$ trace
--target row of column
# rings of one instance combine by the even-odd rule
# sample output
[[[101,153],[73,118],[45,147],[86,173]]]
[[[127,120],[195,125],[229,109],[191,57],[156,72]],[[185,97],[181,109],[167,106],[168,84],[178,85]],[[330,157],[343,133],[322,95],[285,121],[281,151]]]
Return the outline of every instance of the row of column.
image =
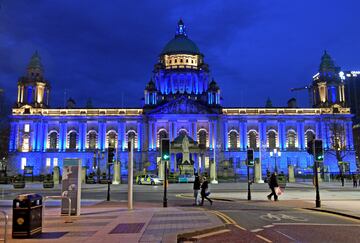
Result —
[[[34,121],[36,122],[29,123],[30,127],[30,131],[28,133],[30,140],[29,139],[30,147],[30,151],[45,151],[48,147],[48,139],[49,127],[47,122],[41,121]],[[25,133],[23,127],[20,127],[18,122],[11,122],[10,127],[10,132],[9,151],[16,151],[21,148],[23,142],[22,140]],[[59,134],[58,139],[59,151],[64,151],[68,148],[67,143],[68,123],[64,121],[59,121]],[[84,122],[79,122],[79,125],[77,141],[77,149],[80,151],[86,151],[87,133],[87,124],[84,120]],[[120,122],[118,125],[117,135],[118,139],[117,143],[119,148],[123,150],[127,149],[126,136],[126,126],[125,122]],[[106,146],[106,135],[107,127],[105,121],[100,121],[98,127],[98,148],[101,150],[105,150]],[[141,150],[142,138],[142,123],[137,123],[137,142],[136,146],[138,150]]]
[[[322,121],[315,123],[315,127],[316,139],[323,139],[324,148],[329,149],[331,146],[330,136],[330,131],[329,124]],[[239,148],[246,151],[248,144],[248,125],[246,121],[242,121],[238,123],[238,130],[239,134],[238,139]],[[305,130],[303,121],[296,123],[296,136],[297,148],[301,150],[306,149],[307,145],[305,139]],[[286,149],[287,137],[286,126],[284,121],[279,121],[277,126],[278,126],[277,132],[278,144],[279,149],[284,150]],[[258,134],[258,142],[263,145],[267,143],[267,129],[265,121],[259,121],[257,130]],[[353,141],[352,122],[350,121],[345,123],[345,132],[347,148],[352,149],[354,148]],[[223,140],[224,144],[225,151],[228,151],[229,137],[228,133],[229,133],[228,123],[225,121],[223,126],[224,134]],[[209,134],[211,138],[213,129],[210,129]],[[213,146],[210,139],[210,150]]]

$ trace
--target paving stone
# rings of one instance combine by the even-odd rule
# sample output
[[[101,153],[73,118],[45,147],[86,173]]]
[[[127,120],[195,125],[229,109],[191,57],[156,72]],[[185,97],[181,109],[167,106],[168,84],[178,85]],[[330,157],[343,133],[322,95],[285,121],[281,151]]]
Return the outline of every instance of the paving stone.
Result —
[[[112,234],[117,234],[134,233],[139,233],[142,229],[144,227],[145,223],[128,223],[124,224],[119,224],[109,233]]]
[[[94,235],[97,231],[78,231],[76,232],[69,232],[64,236],[67,237],[90,237]]]

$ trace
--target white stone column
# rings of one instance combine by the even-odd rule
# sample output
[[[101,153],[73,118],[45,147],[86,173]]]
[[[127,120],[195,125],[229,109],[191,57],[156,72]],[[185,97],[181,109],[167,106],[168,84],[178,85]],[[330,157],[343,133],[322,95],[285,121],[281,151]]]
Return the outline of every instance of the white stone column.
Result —
[[[228,137],[229,139],[228,132],[228,124],[227,120],[225,121],[224,122],[224,144],[225,150],[223,151],[228,151]],[[215,147],[216,145],[216,138],[215,140]],[[213,129],[216,130],[216,128]],[[215,128],[215,125],[214,126]]]
[[[248,143],[247,139],[248,141],[247,132],[247,124],[246,122],[242,122],[242,130],[243,146],[243,150],[244,152],[247,148],[248,144],[246,143]]]
[[[47,148],[47,144],[48,132],[48,123],[46,122],[44,122],[43,131],[43,138],[42,136],[43,142],[42,151],[44,151],[45,152]]]
[[[118,122],[117,125],[117,134],[118,134],[117,138],[118,142],[117,140],[118,147],[117,145],[118,152],[122,151],[122,133],[121,124],[122,126],[121,122]]]
[[[354,142],[352,123],[353,122],[350,121],[346,122],[346,130],[347,135],[346,139],[347,139],[346,143],[345,143],[349,149],[353,150],[354,148]]]
[[[83,122],[80,122],[79,127],[79,151],[85,151],[86,147],[86,141],[87,127],[87,123],[85,121],[81,121]]]
[[[213,132],[212,123],[210,120],[208,124],[209,128],[209,146],[210,150],[213,150]]]
[[[141,125],[143,125],[139,122],[137,126],[137,150],[140,151],[141,151],[142,135],[142,130]]]
[[[148,150],[150,151],[152,150],[153,138],[153,122],[149,122],[149,140],[148,138],[149,142],[149,146]]]
[[[37,126],[37,122],[35,122],[30,125],[30,137],[31,147],[31,151],[36,151],[36,140]]]
[[[278,121],[278,134],[279,146],[280,150],[284,150],[285,146],[283,139],[283,121]]]

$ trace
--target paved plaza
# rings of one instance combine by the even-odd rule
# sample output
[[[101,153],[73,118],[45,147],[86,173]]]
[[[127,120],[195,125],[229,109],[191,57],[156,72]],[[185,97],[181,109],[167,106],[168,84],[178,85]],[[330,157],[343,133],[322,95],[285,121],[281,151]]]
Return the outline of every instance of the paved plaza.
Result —
[[[330,238],[328,242],[338,242],[343,239],[354,240],[360,239],[359,229],[360,225],[360,188],[353,188],[351,183],[347,182],[343,188],[338,182],[326,183],[321,183],[320,190],[322,206],[319,210],[315,208],[315,190],[311,182],[303,182],[296,183],[287,183],[285,191],[278,202],[268,201],[266,196],[269,192],[268,184],[251,184],[252,201],[247,201],[247,183],[221,183],[217,185],[210,185],[210,197],[215,200],[212,206],[205,201],[205,205],[201,207],[193,206],[192,184],[170,184],[168,192],[168,208],[162,208],[163,186],[156,186],[134,185],[134,210],[128,211],[127,206],[127,184],[111,186],[111,202],[105,201],[106,195],[106,185],[82,185],[81,216],[72,218],[73,223],[65,223],[66,217],[60,215],[60,201],[56,200],[45,201],[45,215],[42,235],[35,239],[17,240],[11,238],[12,199],[22,193],[38,193],[44,195],[60,195],[60,187],[56,185],[55,189],[43,189],[40,183],[28,183],[25,189],[14,189],[9,185],[0,185],[0,208],[8,213],[10,217],[8,236],[9,242],[97,242],[104,240],[111,242],[175,242],[179,241],[216,242],[292,242],[299,239],[305,239],[305,242],[320,242],[322,235],[326,233],[330,235],[334,227],[341,228],[341,232]],[[311,226],[315,227],[320,230],[314,230]],[[310,237],[301,238],[305,235]]]

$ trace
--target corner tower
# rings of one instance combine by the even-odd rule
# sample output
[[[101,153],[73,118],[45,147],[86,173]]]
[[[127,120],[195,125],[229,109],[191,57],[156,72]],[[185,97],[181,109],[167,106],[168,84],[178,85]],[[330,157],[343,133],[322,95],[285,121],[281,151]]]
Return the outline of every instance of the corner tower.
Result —
[[[43,66],[41,62],[41,59],[37,51],[32,55],[32,56],[28,65],[27,70],[27,75],[19,78],[18,83],[18,94],[16,106],[21,107],[27,105],[37,108],[47,108],[49,105],[49,93],[50,89],[48,81],[44,79],[43,72],[44,74]]]
[[[185,24],[182,20],[179,20],[174,38],[167,43],[160,54],[158,62],[154,68],[152,81],[150,81],[145,90],[145,106],[149,107],[165,103],[184,96],[189,99],[199,102],[211,107],[220,107],[220,90],[215,82],[210,86],[210,74],[208,65],[204,61],[204,56],[200,51],[198,47],[188,36]]]
[[[344,84],[339,74],[340,70],[340,67],[337,67],[332,59],[328,53],[324,51],[319,68],[319,72],[313,77],[313,81],[311,87],[312,101],[314,107],[334,107],[338,106],[343,107],[345,104],[345,97]]]

